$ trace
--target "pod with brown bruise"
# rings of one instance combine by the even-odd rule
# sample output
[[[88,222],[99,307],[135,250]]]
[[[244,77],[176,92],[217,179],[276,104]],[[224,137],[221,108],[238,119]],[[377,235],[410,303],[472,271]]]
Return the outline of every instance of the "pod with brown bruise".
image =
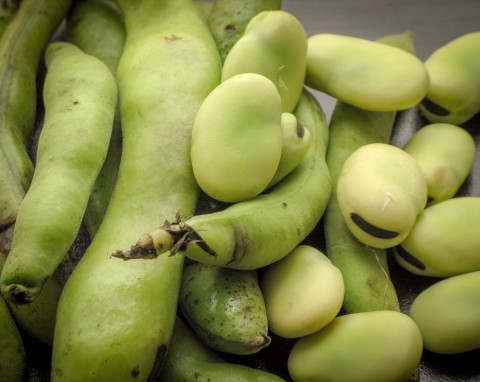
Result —
[[[237,270],[199,263],[191,263],[184,266],[179,298],[179,305],[186,320],[203,343],[215,350],[227,353],[240,355],[255,354],[270,344],[271,340],[268,334],[268,322],[264,299],[258,283],[257,270]]]
[[[426,119],[433,123],[438,122],[457,124],[464,124],[480,111],[480,57],[478,53],[480,48],[480,32],[476,31],[459,36],[437,49],[424,61],[430,80],[428,91],[419,106]]]
[[[243,35],[234,45],[228,54],[223,65],[222,76],[222,82],[235,75],[248,72],[261,74],[270,79],[276,86],[281,98],[282,112],[292,112],[296,106],[304,85],[306,69],[307,47],[307,35],[301,23],[294,15],[282,10],[263,11],[252,18],[248,24]]]
[[[412,228],[418,215],[425,207],[427,200],[427,185],[424,175],[414,158],[398,147],[385,143],[372,143],[363,146],[354,151],[346,160],[339,175],[337,184],[336,195],[340,210],[348,228],[356,238],[370,247],[386,248],[393,247],[403,241]]]
[[[324,328],[308,336],[298,339],[292,348],[288,360],[288,370],[293,382],[320,381],[343,382],[368,381],[385,382],[407,381],[409,377],[416,369],[422,356],[423,348],[421,333],[414,320],[407,315],[397,311],[383,310],[348,314],[337,317]]]
[[[414,299],[409,311],[410,317],[416,322],[422,334],[424,347],[430,351],[441,354],[455,354],[480,349],[480,270],[450,277],[439,281],[425,289]]]
[[[242,73],[225,80],[210,93],[199,108],[192,128],[191,149],[191,159],[194,175],[201,189],[210,196],[221,201],[233,203],[253,198],[264,191],[276,173],[282,152],[281,100],[275,85],[267,77],[254,73]]]
[[[395,258],[402,267],[415,274],[437,277],[446,277],[480,270],[480,237],[478,233],[478,224],[480,220],[480,197],[470,196],[464,196],[446,200],[425,208],[419,216],[410,233],[400,245],[396,247]]]
[[[415,105],[422,100],[427,91],[429,82],[428,74],[422,62],[415,55],[394,46],[361,38],[328,33],[321,33],[308,37],[307,69],[305,83],[309,86],[357,107],[373,111],[395,111],[405,109]]]
[[[407,142],[403,149],[415,159],[420,167],[427,181],[428,193],[428,204],[430,205],[453,197],[467,178],[473,166],[476,153],[476,147],[475,142],[471,134],[466,130],[456,125],[444,123],[434,123],[423,127],[414,134]]]
[[[344,296],[344,284],[342,274],[322,252],[310,245],[299,245],[287,256],[275,263],[268,266],[262,276],[261,281],[261,288],[265,301],[268,319],[269,330],[277,335],[287,338],[296,338],[308,335],[324,327],[335,318],[341,309]]]

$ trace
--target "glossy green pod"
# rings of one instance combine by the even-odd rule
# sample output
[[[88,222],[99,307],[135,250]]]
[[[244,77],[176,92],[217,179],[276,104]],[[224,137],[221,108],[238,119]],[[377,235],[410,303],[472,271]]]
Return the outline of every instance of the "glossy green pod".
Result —
[[[110,70],[115,75],[125,42],[125,27],[123,17],[115,3],[109,0],[84,0],[75,2],[67,15],[66,24],[66,38],[86,53],[95,56],[105,63]],[[117,108],[112,128],[112,132],[106,158],[94,185],[84,216],[84,220],[90,236],[94,236],[103,218],[109,203],[117,177],[121,153],[121,146],[122,142],[120,116],[117,102]]]
[[[192,129],[191,148],[191,161],[195,178],[201,189],[210,196],[221,201],[232,203],[253,198],[265,190],[277,170],[282,152],[281,101],[275,85],[267,77],[254,73],[242,73],[223,81],[208,95],[198,110]]]
[[[456,124],[462,124],[470,119],[480,111],[480,57],[478,53],[480,49],[480,30],[459,36],[434,51],[424,62],[429,75],[430,83],[426,96],[419,105],[424,117],[431,122],[440,122]]]
[[[385,143],[371,143],[360,147],[349,156],[344,163],[337,182],[336,195],[339,207],[348,228],[357,239],[369,246],[383,248],[393,247],[403,241],[412,228],[418,215],[425,207],[427,200],[427,184],[423,174],[415,159],[398,147]]]
[[[456,354],[480,348],[480,271],[475,271],[442,279],[424,290],[414,299],[409,311],[409,315],[418,325],[422,334],[424,347],[430,351],[442,354]]]
[[[215,381],[230,382],[282,382],[284,380],[276,375],[260,369],[225,361],[221,356],[203,343],[199,339],[188,325],[179,317],[176,318],[171,344],[164,363],[160,372],[159,381],[178,382],[192,381],[199,382],[211,382]]]
[[[302,95],[295,111],[296,118],[309,129],[312,135],[312,144],[304,159],[288,177],[288,182],[280,182],[267,192],[248,200],[236,203],[218,211],[195,215],[184,220],[175,213],[175,221],[166,221],[163,226],[139,236],[141,240],[128,247],[118,249],[109,255],[127,260],[131,259],[154,258],[163,254],[168,250],[172,256],[179,252],[194,261],[237,269],[257,269],[279,260],[285,256],[306,238],[317,225],[321,218],[331,194],[331,179],[325,160],[325,155],[328,139],[328,128],[323,110],[313,95],[306,90]]]
[[[347,314],[336,318],[324,328],[308,336],[298,339],[291,350],[288,360],[288,370],[293,382],[314,381],[347,382],[369,381],[384,382],[407,381],[409,377],[416,369],[420,361],[423,349],[421,333],[415,322],[407,315],[397,311],[385,310]]]
[[[226,57],[222,72],[222,81],[240,73],[258,73],[270,79],[276,86],[281,98],[283,112],[292,112],[298,101],[303,88],[306,70],[307,46],[307,35],[301,23],[294,15],[282,10],[263,11],[252,18],[248,24],[243,35],[234,45]]]
[[[14,16],[4,30],[0,42],[0,71],[1,75],[0,86],[0,175],[2,180],[0,184],[0,229],[15,222],[17,212],[31,181],[33,175],[34,165],[29,154],[29,145],[35,123],[37,104],[37,75],[45,49],[63,19],[66,15],[71,4],[72,0],[22,0]]]
[[[176,316],[183,257],[165,257],[150,261],[127,262],[107,256],[116,249],[124,247],[158,225],[159,220],[167,219],[179,210],[191,215],[194,211],[199,192],[190,165],[190,136],[195,114],[205,98],[220,81],[221,67],[217,49],[205,22],[191,1],[177,0],[173,1],[141,0],[117,0],[125,21],[127,37],[117,71],[123,141],[122,156],[117,180],[110,204],[100,227],[84,255],[65,285],[58,306],[52,354],[51,381],[139,381],[157,380],[171,337]],[[196,71],[202,72],[203,76],[191,76]]]
[[[292,252],[282,259],[266,268],[261,279],[261,289],[264,297],[267,312],[269,329],[277,335],[287,338],[296,338],[308,335],[324,327],[336,317],[342,306],[344,295],[344,284],[342,275],[339,269],[333,265],[329,258],[313,246],[305,245],[299,245]]]
[[[94,182],[102,166],[108,149],[117,99],[117,91],[114,77],[105,64],[98,59],[83,52],[71,42],[51,42],[46,51],[47,72],[43,88],[45,114],[38,144],[35,170],[31,185],[19,209],[13,237],[12,247],[0,277],[1,290],[7,300],[21,304],[32,302],[41,291],[45,282],[53,273],[69,249],[79,231]]]
[[[409,234],[396,250],[395,257],[398,263],[406,269],[415,274],[439,277],[445,277],[480,270],[480,237],[478,233],[480,217],[480,197],[470,196],[464,196],[446,200],[425,208],[418,218]]]
[[[453,197],[467,178],[473,166],[476,153],[476,148],[475,141],[470,133],[466,130],[456,125],[444,123],[434,123],[423,127],[414,134],[407,142],[403,149],[415,159],[420,167],[427,181],[428,193],[428,204],[430,205]]]
[[[271,340],[268,334],[268,328],[267,313],[263,296],[259,286],[257,272],[253,270],[247,271],[230,269],[199,263],[192,263],[184,266],[179,298],[179,305],[185,318],[199,338],[208,346],[215,350],[227,353],[243,355],[256,353],[270,344]]]
[[[279,164],[273,178],[270,182],[267,189],[280,181],[284,178],[299,165],[308,151],[312,140],[311,135],[309,130],[299,122],[294,114],[285,112],[286,113],[282,113],[281,123],[282,129],[282,150]]]
[[[353,236],[346,225],[339,209],[336,194],[337,181],[343,165],[347,158],[358,148],[363,145],[376,142],[389,143],[397,115],[397,111],[377,112],[370,111],[353,106],[341,101],[337,101],[331,117],[329,128],[330,138],[326,159],[328,167],[332,177],[332,194],[326,209],[323,221],[323,228],[325,233],[326,253],[334,265],[341,270],[345,285],[345,294],[343,306],[343,311],[347,313],[386,309],[400,310],[398,298],[394,285],[390,277],[387,259],[387,250],[378,248],[367,247]],[[412,33],[408,31],[402,33],[383,36],[376,41],[400,47],[414,54],[415,43]]]
[[[428,74],[422,62],[414,55],[400,48],[375,41],[349,36],[327,33],[321,33],[308,37],[308,44],[307,66],[305,83],[309,86],[350,104],[367,110],[378,111],[389,111],[405,109],[415,105],[422,100],[427,91],[429,82]]]

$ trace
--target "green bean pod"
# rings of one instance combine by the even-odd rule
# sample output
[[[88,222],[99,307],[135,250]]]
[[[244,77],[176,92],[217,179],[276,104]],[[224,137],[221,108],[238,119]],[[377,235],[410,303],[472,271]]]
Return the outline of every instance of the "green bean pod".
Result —
[[[2,296],[0,296],[0,381],[11,382],[23,382],[26,369],[25,349],[20,334],[13,318],[10,313],[8,306]]]
[[[221,64],[215,44],[206,24],[191,1],[116,0],[124,16],[127,36],[117,71],[123,139],[122,156],[116,185],[104,219],[96,235],[65,285],[58,307],[52,357],[52,381],[139,381],[156,380],[170,342],[176,314],[183,261],[183,256],[165,256],[152,261],[127,262],[110,257],[109,253],[136,240],[140,234],[154,229],[160,220],[167,219],[179,210],[193,214],[198,196],[198,187],[194,178],[189,156],[191,131],[196,112],[205,98],[220,82]]]
[[[1,36],[8,25],[15,15],[17,11],[19,6],[19,2],[17,1],[5,1],[5,0],[0,3],[0,36]]]
[[[467,178],[473,166],[476,154],[476,147],[475,142],[471,134],[466,130],[459,126],[445,123],[433,123],[423,127],[414,134],[408,141],[402,149],[416,160],[426,179],[428,192],[428,205],[449,199],[455,195]]]
[[[336,382],[375,381],[382,382],[407,381],[419,364],[422,355],[423,347],[421,332],[414,320],[406,314],[397,311],[381,310],[375,311],[354,313],[338,316],[324,328],[308,336],[298,339],[290,351],[288,362],[289,374],[294,382],[309,381],[329,381]]]
[[[480,31],[475,31],[460,36],[439,47],[424,62],[430,78],[430,83],[427,93],[419,106],[426,119],[433,123],[440,122],[455,124],[464,124],[480,111],[480,57],[478,53],[480,46]]]
[[[327,33],[321,33],[309,37],[308,42],[307,68],[305,83],[311,87],[357,107],[373,111],[395,111],[405,109],[418,104],[423,98],[427,92],[429,81],[428,73],[422,62],[413,54],[395,46],[356,37]]]
[[[0,44],[0,71],[2,75],[0,83],[0,137],[0,172],[2,180],[0,184],[0,227],[14,223],[18,209],[29,186],[33,175],[33,164],[28,152],[31,136],[35,123],[37,102],[36,77],[39,65],[46,46],[70,7],[71,0],[23,0],[20,5],[15,15],[4,30]]]
[[[455,354],[480,349],[480,271],[475,271],[440,280],[427,288],[415,297],[409,311],[409,315],[418,325],[422,334],[424,347],[430,351],[441,354]]]
[[[386,249],[367,247],[353,236],[346,225],[340,211],[336,197],[336,190],[338,178],[344,163],[351,153],[363,145],[375,142],[389,142],[397,113],[393,111],[389,112],[373,112],[362,109],[341,101],[337,101],[330,122],[330,141],[326,159],[332,178],[332,195],[326,209],[323,225],[325,234],[326,253],[334,265],[341,270],[345,285],[345,292],[343,308],[346,313],[388,309],[400,310],[398,297],[389,273]],[[413,35],[409,32],[387,35],[377,40],[383,43],[392,44],[413,53],[414,49]]]
[[[242,365],[227,362],[209,347],[204,345],[198,338],[189,326],[179,317],[176,318],[172,341],[163,366],[161,370],[159,380],[173,382],[193,381],[204,382],[214,381],[231,382],[249,382],[253,381],[272,382],[282,382],[284,380],[276,375],[266,371]]]
[[[207,19],[208,24],[217,46],[221,58],[222,64],[230,51],[232,47],[244,33],[247,26],[252,18],[261,12],[268,11],[280,10],[281,6],[281,0],[213,0],[211,6]]]
[[[307,55],[307,35],[300,21],[293,15],[285,11],[278,10],[261,12],[252,18],[248,24],[244,33],[233,46],[224,61],[222,73],[222,82],[240,73],[257,73],[265,76],[271,80],[276,86],[281,98],[282,112],[292,112],[296,106],[304,85]]]
[[[111,71],[115,75],[125,41],[125,27],[122,16],[116,4],[109,0],[82,0],[74,3],[68,15],[66,23],[66,30],[67,40],[73,43],[86,53],[95,56],[105,63]],[[94,185],[84,216],[84,220],[91,237],[95,235],[102,220],[110,200],[116,180],[121,154],[121,133],[120,118],[117,105],[117,110],[113,124],[110,142],[106,159]]]
[[[36,167],[32,183],[19,209],[11,249],[0,278],[1,291],[8,300],[21,304],[35,300],[47,279],[51,276],[71,246],[79,230],[93,184],[105,159],[111,132],[117,96],[116,84],[110,71],[99,59],[85,54],[71,43],[55,42],[49,45],[46,52],[47,73],[43,90],[45,109],[44,122],[38,144]]]
[[[395,258],[402,267],[415,274],[437,277],[445,277],[480,270],[480,239],[478,233],[478,223],[480,219],[480,197],[472,196],[463,196],[445,200],[424,209],[407,237],[396,249]]]
[[[330,175],[325,162],[325,155],[328,139],[328,129],[324,113],[315,98],[306,91],[302,96],[294,114],[301,123],[309,129],[312,136],[312,144],[302,163],[283,180],[268,192],[252,199],[234,204],[221,211],[200,215],[196,215],[183,221],[166,222],[164,226],[143,235],[137,243],[126,249],[119,248],[110,255],[125,259],[153,258],[168,250],[173,254],[179,251],[194,261],[236,269],[256,269],[272,263],[284,257],[294,248],[316,227],[322,216],[331,193],[331,184]]]
[[[184,266],[180,291],[179,304],[184,317],[201,341],[212,349],[226,353],[242,355],[253,354],[270,345],[271,340],[268,334],[268,322],[264,299],[258,283],[258,276],[256,270],[249,271],[229,269],[216,266],[193,262]]]

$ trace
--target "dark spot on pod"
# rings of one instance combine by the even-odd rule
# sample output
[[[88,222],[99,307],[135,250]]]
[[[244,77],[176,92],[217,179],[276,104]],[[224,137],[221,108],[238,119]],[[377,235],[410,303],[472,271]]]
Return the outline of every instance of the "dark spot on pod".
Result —
[[[302,124],[298,122],[297,125],[296,132],[298,137],[301,138],[303,137],[305,133],[305,129],[303,125]]]
[[[353,222],[364,231],[372,236],[382,239],[390,239],[394,238],[398,236],[398,232],[383,229],[379,227],[375,226],[371,224],[365,220],[359,215],[355,213],[351,213],[350,216]]]
[[[421,102],[422,105],[430,112],[436,115],[441,116],[445,116],[450,114],[450,111],[441,106],[427,98],[424,98]]]
[[[155,361],[147,381],[150,382],[158,381],[160,377],[161,368],[162,368],[166,355],[167,350],[167,346],[165,345],[161,345],[157,350],[157,355],[156,353]]]
[[[132,369],[131,374],[133,378],[137,378],[138,377],[140,373],[140,368],[138,364],[137,366],[136,366]]]
[[[231,35],[229,34],[234,34],[236,31],[236,29],[234,25],[230,24],[229,24],[225,26],[225,33]]]
[[[401,246],[400,245],[396,247],[397,254],[404,260],[413,266],[423,271],[426,269],[426,266],[418,259],[412,255]]]

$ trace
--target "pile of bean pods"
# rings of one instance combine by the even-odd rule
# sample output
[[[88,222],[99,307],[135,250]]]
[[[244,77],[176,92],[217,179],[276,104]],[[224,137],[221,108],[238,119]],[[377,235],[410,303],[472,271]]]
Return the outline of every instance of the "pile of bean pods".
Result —
[[[296,16],[282,9],[280,0],[25,0],[2,3],[0,10],[0,280],[0,382],[44,380],[73,381],[419,381],[421,363],[426,352],[452,358],[480,350],[480,194],[466,189],[478,155],[475,139],[480,108],[480,30],[465,34],[436,49],[424,62],[416,56],[414,35],[409,31],[368,39],[332,33],[308,35]],[[425,286],[406,309],[400,302],[397,283],[390,271],[392,265],[404,273],[403,287],[411,277],[427,280]],[[330,121],[313,92],[322,92],[336,100]],[[402,129],[413,131],[402,143],[395,135]]]

